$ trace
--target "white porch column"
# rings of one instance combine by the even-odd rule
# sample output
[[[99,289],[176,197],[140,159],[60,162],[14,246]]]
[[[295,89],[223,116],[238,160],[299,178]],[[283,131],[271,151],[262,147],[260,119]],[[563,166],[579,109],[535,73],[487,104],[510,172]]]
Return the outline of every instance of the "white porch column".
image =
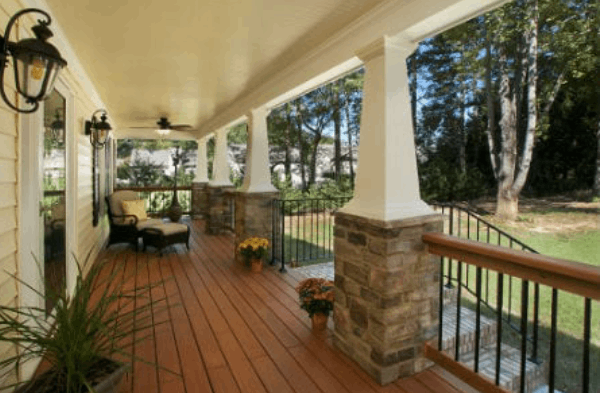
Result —
[[[336,300],[334,306],[334,345],[357,363],[380,384],[388,384],[399,378],[417,373],[430,366],[423,352],[424,344],[435,342],[438,324],[439,258],[430,255],[422,239],[422,233],[443,230],[442,216],[434,213],[420,198],[409,95],[406,59],[415,48],[412,44],[383,37],[358,53],[366,67],[358,169],[354,199],[343,210],[336,212],[334,238]]]
[[[195,183],[206,183],[209,181],[208,176],[208,165],[206,144],[208,139],[206,137],[197,140],[198,145],[197,152],[197,164],[195,177],[193,181]]]
[[[246,160],[246,165],[244,181],[241,191],[247,193],[253,193],[276,192],[277,190],[272,184],[269,163],[269,149],[267,131],[267,117],[270,111],[265,107],[261,107],[256,109],[251,110],[248,116],[248,140]]]
[[[222,129],[215,132],[215,152],[213,164],[213,178],[208,185],[212,187],[233,186],[229,178],[230,172],[228,161],[227,132],[228,134],[228,129]]]
[[[383,37],[367,47],[357,52],[357,56],[364,62],[366,70],[365,77],[358,166],[355,187],[355,197],[341,212],[368,218],[389,221],[434,213],[420,198],[420,194],[416,160],[406,59],[416,48],[416,44],[387,37]]]

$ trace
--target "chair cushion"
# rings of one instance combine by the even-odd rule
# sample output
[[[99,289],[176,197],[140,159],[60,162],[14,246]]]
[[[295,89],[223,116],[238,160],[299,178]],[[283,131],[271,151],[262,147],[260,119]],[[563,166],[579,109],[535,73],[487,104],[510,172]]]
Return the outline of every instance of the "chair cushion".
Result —
[[[122,202],[125,201],[139,200],[137,192],[128,190],[123,190],[121,191],[117,191],[109,196],[109,201],[111,212],[113,216],[123,216]]]
[[[158,230],[165,236],[167,236],[179,233],[187,233],[188,229],[188,226],[184,224],[174,223],[164,223],[164,224],[152,227]]]
[[[137,230],[140,231],[146,228],[159,226],[164,225],[163,221],[160,219],[145,219],[147,220],[138,221],[137,225],[136,226]]]
[[[138,221],[142,221],[147,219],[148,217],[146,213],[144,200],[135,200],[131,201],[122,201],[122,208],[124,215],[133,215],[137,217]]]

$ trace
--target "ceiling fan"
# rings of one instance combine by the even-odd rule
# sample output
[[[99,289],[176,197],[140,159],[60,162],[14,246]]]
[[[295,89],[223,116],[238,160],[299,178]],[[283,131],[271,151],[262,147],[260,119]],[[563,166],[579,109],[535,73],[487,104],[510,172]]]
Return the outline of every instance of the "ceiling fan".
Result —
[[[180,131],[192,130],[193,128],[190,124],[176,124],[174,125],[170,123],[167,117],[160,117],[159,121],[155,122],[158,126],[157,132],[162,136],[169,134],[171,130]],[[134,129],[152,129],[155,127],[128,127]]]

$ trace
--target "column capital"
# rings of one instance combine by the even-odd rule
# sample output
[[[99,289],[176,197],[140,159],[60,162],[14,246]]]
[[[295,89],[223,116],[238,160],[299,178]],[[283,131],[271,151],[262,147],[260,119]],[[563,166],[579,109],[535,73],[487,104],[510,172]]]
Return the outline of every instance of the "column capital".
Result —
[[[404,52],[406,57],[410,56],[418,46],[418,43],[415,43],[404,37],[395,37],[383,36],[364,47],[356,51],[356,56],[360,58],[363,62],[367,62],[377,57],[384,55],[386,48]]]

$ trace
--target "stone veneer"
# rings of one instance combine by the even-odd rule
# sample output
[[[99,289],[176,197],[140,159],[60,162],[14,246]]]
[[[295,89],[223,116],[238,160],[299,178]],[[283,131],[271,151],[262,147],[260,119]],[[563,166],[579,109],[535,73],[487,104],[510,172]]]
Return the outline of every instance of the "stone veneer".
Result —
[[[206,218],[208,215],[208,189],[207,191],[208,183],[206,182],[193,182],[192,185],[192,218]]]
[[[335,275],[336,299],[334,309],[334,345],[354,360],[379,383],[383,385],[421,371],[432,364],[423,357],[423,343],[434,342],[437,336],[440,268],[439,258],[428,254],[426,245],[421,240],[423,232],[440,232],[443,228],[442,216],[435,214],[387,222],[365,218],[339,212],[335,216]]]
[[[257,193],[251,193],[237,192],[235,196],[235,242],[236,250],[238,245],[245,240],[250,237],[256,236],[266,238],[271,245],[273,230],[273,201],[279,197],[279,192]],[[243,263],[243,258],[236,252],[236,261]]]
[[[209,184],[206,189],[208,205],[207,212],[206,232],[209,234],[219,234],[228,227],[227,221],[231,219],[230,214],[230,202],[231,194],[235,192],[235,186],[212,186]]]

